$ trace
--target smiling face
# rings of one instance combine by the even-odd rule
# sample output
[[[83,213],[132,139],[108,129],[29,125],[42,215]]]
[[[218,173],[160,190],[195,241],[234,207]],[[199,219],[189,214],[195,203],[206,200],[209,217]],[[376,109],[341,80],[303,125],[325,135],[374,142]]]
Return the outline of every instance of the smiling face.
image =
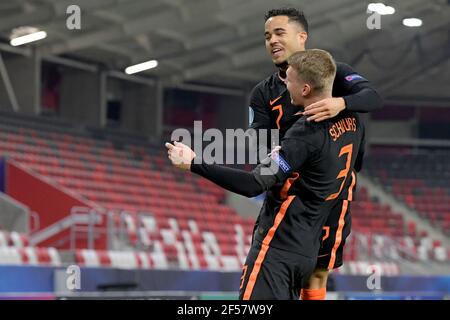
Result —
[[[305,44],[307,37],[307,33],[303,30],[302,26],[294,21],[289,21],[289,16],[275,16],[268,19],[265,24],[265,43],[266,49],[275,64],[281,64],[287,61],[288,58],[295,52],[305,50]]]

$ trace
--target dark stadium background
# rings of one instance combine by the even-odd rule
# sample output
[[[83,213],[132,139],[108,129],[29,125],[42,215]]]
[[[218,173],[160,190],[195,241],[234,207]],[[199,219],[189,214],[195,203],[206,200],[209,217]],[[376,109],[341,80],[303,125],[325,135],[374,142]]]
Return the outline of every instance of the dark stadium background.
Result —
[[[236,299],[241,273],[241,264],[247,252],[254,221],[262,199],[247,199],[228,193],[208,182],[170,167],[163,144],[177,127],[192,130],[194,121],[202,121],[202,128],[235,129],[248,127],[248,96],[254,85],[275,71],[264,47],[263,16],[268,9],[280,6],[295,6],[304,10],[310,22],[308,47],[329,50],[336,59],[347,63],[373,83],[385,100],[384,109],[365,116],[368,124],[368,154],[358,184],[357,199],[353,204],[352,234],[346,245],[344,266],[331,274],[327,299],[448,299],[450,292],[450,46],[450,6],[447,0],[395,0],[384,3],[396,9],[394,14],[381,16],[380,29],[369,29],[366,23],[371,14],[367,12],[368,1],[348,0],[331,1],[152,0],[12,0],[0,2],[0,270],[0,298],[58,299],[63,298],[129,298]],[[9,39],[34,31],[46,31],[46,39],[19,46],[12,46]],[[149,60],[158,60],[158,67],[136,74],[125,74],[125,68]],[[75,23],[72,5],[80,7],[80,29],[69,29],[67,22]],[[402,24],[403,18],[421,18],[422,27],[408,27]],[[79,266],[81,287],[70,287],[78,281],[70,266]]]

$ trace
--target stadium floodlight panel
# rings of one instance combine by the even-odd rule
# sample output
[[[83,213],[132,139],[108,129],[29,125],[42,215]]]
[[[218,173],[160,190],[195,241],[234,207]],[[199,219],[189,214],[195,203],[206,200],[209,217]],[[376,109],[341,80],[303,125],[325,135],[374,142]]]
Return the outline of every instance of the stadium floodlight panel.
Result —
[[[418,27],[422,26],[422,20],[418,18],[406,18],[404,19],[403,20],[403,25],[407,26],[408,27]]]
[[[158,65],[158,61],[156,60],[151,60],[146,62],[145,62],[131,66],[130,66],[125,69],[125,73],[128,74],[132,74],[140,72],[157,67]]]
[[[39,31],[33,33],[21,36],[11,39],[10,43],[12,47],[13,46],[18,46],[32,42],[36,41],[41,40],[47,37],[47,33],[44,31]]]
[[[372,12],[375,12],[381,15],[391,15],[395,13],[395,8],[391,6],[386,6],[385,4],[381,3],[370,3],[368,6],[368,10]]]

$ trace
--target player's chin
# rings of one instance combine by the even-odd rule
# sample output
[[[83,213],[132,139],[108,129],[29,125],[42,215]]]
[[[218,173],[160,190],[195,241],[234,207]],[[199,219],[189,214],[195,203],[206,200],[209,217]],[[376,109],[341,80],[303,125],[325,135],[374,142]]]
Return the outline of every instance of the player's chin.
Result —
[[[279,56],[275,57],[272,56],[272,60],[275,65],[283,64],[286,60],[286,58],[284,57]]]

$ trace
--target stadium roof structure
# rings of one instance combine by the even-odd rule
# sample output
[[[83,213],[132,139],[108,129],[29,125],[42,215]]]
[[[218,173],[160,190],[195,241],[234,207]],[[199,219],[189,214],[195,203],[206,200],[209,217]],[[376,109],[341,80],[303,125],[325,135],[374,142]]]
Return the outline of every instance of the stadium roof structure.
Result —
[[[395,8],[395,14],[380,16],[380,29],[369,29],[366,23],[371,13],[367,13],[367,2],[356,0],[307,0],[301,1],[259,0],[24,0],[10,0],[0,2],[0,33],[4,41],[0,49],[9,46],[8,39],[12,29],[22,26],[31,26],[47,31],[47,38],[27,46],[34,48],[42,56],[64,56],[92,63],[99,63],[111,69],[122,70],[131,65],[153,59],[158,60],[160,67],[144,72],[144,76],[156,78],[168,83],[196,83],[229,88],[250,88],[275,70],[264,48],[263,16],[268,9],[284,6],[301,6],[309,19],[310,31],[307,46],[321,48],[331,51],[337,59],[348,63],[376,84],[386,96],[415,98],[423,88],[432,99],[448,101],[449,94],[441,87],[450,82],[450,57],[449,26],[450,6],[447,0],[393,0],[388,3]],[[74,4],[81,8],[81,30],[70,30],[66,27],[67,7]],[[420,17],[424,24],[419,28],[408,28],[401,24],[404,17]],[[436,83],[443,84],[436,89]]]

